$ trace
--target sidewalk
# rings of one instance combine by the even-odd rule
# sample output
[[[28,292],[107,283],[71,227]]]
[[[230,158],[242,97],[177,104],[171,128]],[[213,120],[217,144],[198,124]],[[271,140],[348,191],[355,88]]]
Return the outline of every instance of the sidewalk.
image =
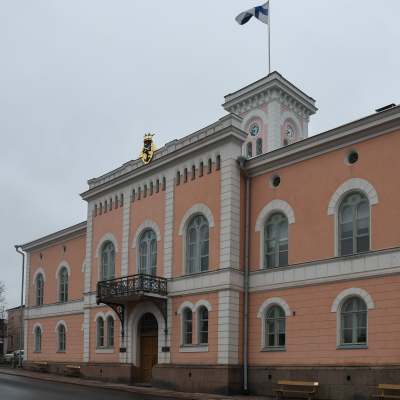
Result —
[[[210,394],[177,392],[175,391],[146,387],[132,386],[124,384],[105,383],[101,381],[90,380],[86,379],[67,377],[53,374],[27,371],[18,369],[13,369],[4,367],[0,367],[0,374],[5,374],[24,377],[46,381],[70,384],[107,389],[122,391],[136,394],[151,395],[158,397],[172,398],[186,400],[271,400],[267,397],[253,396],[227,396]]]

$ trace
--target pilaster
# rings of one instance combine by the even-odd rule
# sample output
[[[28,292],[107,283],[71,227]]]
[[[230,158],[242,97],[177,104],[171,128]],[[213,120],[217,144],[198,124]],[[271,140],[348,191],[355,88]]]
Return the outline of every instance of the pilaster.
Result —
[[[166,177],[165,204],[165,212],[164,235],[164,278],[172,278],[173,239],[173,235],[174,201],[174,174],[171,172],[169,172]]]
[[[240,313],[239,309],[240,305],[240,296],[239,292],[231,290],[224,290],[219,292],[218,321],[218,364],[239,364],[239,335]]]
[[[238,146],[231,145],[226,147],[221,155],[221,201],[220,205],[221,209],[220,232],[220,268],[234,268],[239,269],[240,251],[240,170],[237,162],[237,158],[241,153],[241,148]]]
[[[128,261],[129,251],[129,244],[130,222],[130,210],[131,204],[130,197],[131,189],[127,188],[124,192],[124,199],[125,199],[123,207],[122,235],[122,242],[121,265],[121,276],[127,276],[129,269]]]

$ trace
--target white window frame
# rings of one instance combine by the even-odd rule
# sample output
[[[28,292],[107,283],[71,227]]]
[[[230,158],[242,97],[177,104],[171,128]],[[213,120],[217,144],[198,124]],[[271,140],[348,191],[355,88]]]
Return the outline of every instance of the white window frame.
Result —
[[[34,340],[34,353],[40,353],[42,352],[43,336],[43,329],[41,324],[39,323],[35,323],[33,327],[32,332]],[[41,335],[40,342],[40,348],[38,351],[37,346],[37,338],[36,334],[37,330],[40,330],[40,337]]]
[[[287,322],[288,318],[292,315],[292,313],[287,302],[283,299],[278,297],[273,297],[275,298],[270,298],[264,301],[260,307],[257,314],[257,318],[259,318],[261,323],[261,341],[260,345],[261,345],[260,351],[285,351],[287,343]],[[266,323],[266,316],[267,312],[271,307],[276,305],[281,307],[284,311],[286,319],[285,324],[285,347],[274,348],[272,347],[268,347],[266,341],[266,333],[265,329]]]
[[[68,330],[67,325],[65,322],[66,321],[60,320],[62,321],[58,321],[56,325],[55,330],[57,341],[56,339],[57,347],[57,352],[60,353],[66,353],[67,351],[67,334]],[[64,328],[65,333],[64,336],[65,336],[64,341],[64,348],[62,351],[60,344],[60,338],[59,329],[62,325]]]
[[[118,243],[115,237],[112,233],[109,232],[102,236],[102,237],[98,242],[96,249],[96,252],[95,252],[97,260],[97,273],[98,281],[102,281],[102,252],[103,246],[107,241],[112,242],[114,246],[115,256],[115,275],[117,275],[116,267],[117,265],[116,259],[117,260],[118,247]]]
[[[337,349],[353,349],[360,348],[360,349],[368,347],[369,333],[369,320],[370,318],[369,311],[375,309],[375,305],[373,300],[369,293],[363,289],[359,288],[348,288],[339,293],[332,304],[331,308],[331,312],[336,314],[336,343]],[[344,303],[351,297],[358,297],[362,299],[365,303],[367,307],[367,343],[358,345],[342,345],[341,340],[341,310]]]
[[[279,199],[275,199],[265,205],[258,215],[256,221],[255,228],[255,232],[258,232],[260,237],[259,264],[259,269],[264,269],[264,257],[265,249],[264,251],[265,239],[265,225],[271,215],[277,213],[281,213],[286,216],[288,223],[288,255],[290,252],[290,225],[295,223],[295,215],[293,209],[288,202]],[[289,259],[287,264],[290,265]]]
[[[334,255],[339,257],[339,212],[340,206],[344,198],[351,192],[361,192],[366,196],[369,202],[370,210],[370,250],[374,249],[373,248],[372,215],[372,207],[379,203],[378,193],[372,184],[367,180],[359,178],[351,178],[341,184],[332,195],[329,202],[326,215],[334,217]]]

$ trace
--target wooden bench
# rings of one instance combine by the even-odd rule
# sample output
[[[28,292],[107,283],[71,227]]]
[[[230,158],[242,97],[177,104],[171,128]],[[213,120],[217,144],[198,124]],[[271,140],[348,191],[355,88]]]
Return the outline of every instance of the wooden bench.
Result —
[[[81,367],[76,365],[66,365],[64,369],[64,371],[65,375],[75,377],[79,377],[80,375],[80,371]]]
[[[394,384],[379,384],[378,387],[378,394],[373,396],[374,397],[380,399],[400,399],[400,385]]]
[[[48,372],[48,362],[43,361],[43,362],[36,361],[38,362],[34,362],[33,365],[34,370],[37,370],[39,372]]]
[[[279,380],[278,383],[278,387],[274,391],[276,398],[279,399],[283,397],[292,396],[298,396],[306,398],[310,400],[314,398],[317,392],[319,386],[319,382],[292,381],[287,380]]]

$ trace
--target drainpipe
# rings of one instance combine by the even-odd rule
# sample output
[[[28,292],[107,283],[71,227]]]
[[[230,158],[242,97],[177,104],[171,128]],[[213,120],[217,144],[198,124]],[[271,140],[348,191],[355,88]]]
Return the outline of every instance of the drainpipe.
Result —
[[[23,342],[23,338],[24,312],[23,308],[24,300],[23,296],[24,292],[24,288],[25,268],[25,253],[21,250],[21,246],[19,245],[15,245],[16,252],[22,255],[22,268],[21,289],[21,300],[20,321],[20,346],[19,350],[21,350],[21,345]],[[22,368],[22,356],[20,352],[19,357],[19,367]],[[25,353],[25,348],[24,351]]]
[[[243,390],[246,395],[249,391],[248,384],[248,331],[249,287],[249,248],[250,226],[250,178],[247,173],[245,166],[246,161],[246,157],[239,157],[238,161],[242,172],[245,177],[245,231],[244,254],[244,305],[243,328]]]

